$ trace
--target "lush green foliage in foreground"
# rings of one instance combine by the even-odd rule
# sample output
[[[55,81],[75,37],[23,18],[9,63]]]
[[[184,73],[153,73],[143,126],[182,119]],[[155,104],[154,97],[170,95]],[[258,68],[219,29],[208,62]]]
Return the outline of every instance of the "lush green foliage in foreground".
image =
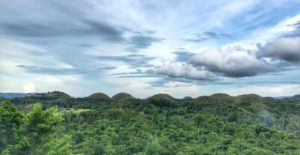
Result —
[[[3,101],[0,105],[0,154],[11,154],[15,155],[22,154],[29,154],[38,155],[42,154],[57,155],[82,154],[144,154],[155,155],[162,154],[166,155],[183,154],[273,154],[300,154],[300,96],[283,99],[264,98],[254,95],[245,95],[234,97],[223,94],[199,97],[194,99],[187,97],[183,99],[175,99],[168,95],[160,94],[144,100],[134,98],[128,94],[122,93],[111,98],[104,94],[98,93],[85,98],[73,98],[61,92],[53,92],[45,95],[11,99],[13,101]]]

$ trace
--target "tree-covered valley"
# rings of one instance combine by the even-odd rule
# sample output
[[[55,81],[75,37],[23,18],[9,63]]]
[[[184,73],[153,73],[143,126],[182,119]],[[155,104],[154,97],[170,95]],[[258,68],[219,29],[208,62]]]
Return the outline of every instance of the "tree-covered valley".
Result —
[[[158,94],[145,99],[138,99],[126,93],[120,93],[110,97],[102,93],[96,93],[84,98],[74,98],[62,92],[55,91],[43,94],[37,94],[11,99],[1,98],[0,111],[0,155],[22,155],[26,154],[35,155],[47,154],[52,155],[64,155],[79,154],[90,155],[113,154],[124,155],[128,154],[149,155],[171,155],[233,154],[267,155],[276,154],[300,154],[300,95],[296,96],[278,99],[250,94],[237,96],[230,96],[226,94],[216,94],[209,96],[201,96],[196,98],[186,97],[182,99],[177,99],[165,94]]]

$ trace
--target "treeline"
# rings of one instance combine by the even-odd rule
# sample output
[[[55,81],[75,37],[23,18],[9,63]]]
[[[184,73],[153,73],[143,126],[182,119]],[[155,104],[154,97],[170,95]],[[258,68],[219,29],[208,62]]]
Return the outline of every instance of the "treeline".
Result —
[[[63,155],[74,154],[145,154],[149,155],[200,154],[300,154],[300,96],[278,99],[261,97],[256,95],[243,95],[234,97],[226,94],[215,94],[211,96],[203,96],[196,98],[186,97],[182,99],[176,99],[166,94],[158,94],[146,99],[138,99],[126,93],[120,93],[110,97],[102,93],[96,93],[84,98],[73,98],[62,92],[52,92],[41,95],[10,99],[10,102],[3,98],[0,107],[0,154],[59,154]]]

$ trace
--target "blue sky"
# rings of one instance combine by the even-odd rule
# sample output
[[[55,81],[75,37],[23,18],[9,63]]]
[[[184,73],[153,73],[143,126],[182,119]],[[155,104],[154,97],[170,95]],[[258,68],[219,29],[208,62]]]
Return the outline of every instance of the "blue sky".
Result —
[[[49,1],[29,0],[0,1],[0,92],[43,92],[57,90],[63,91],[73,96],[86,96],[94,92],[102,92],[112,95],[119,92],[128,92],[137,97],[147,97],[157,93],[168,93],[176,97],[208,95],[221,92],[236,95],[250,93],[254,93],[264,96],[282,96],[300,94],[300,0],[236,0],[226,1],[220,0],[204,1],[188,0],[184,1],[174,0],[151,0],[147,1],[129,0],[114,1],[106,0],[70,1],[53,0]]]

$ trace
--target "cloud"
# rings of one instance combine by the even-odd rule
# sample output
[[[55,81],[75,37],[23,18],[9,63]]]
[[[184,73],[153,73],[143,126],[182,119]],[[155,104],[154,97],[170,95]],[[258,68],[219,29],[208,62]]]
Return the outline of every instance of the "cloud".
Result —
[[[159,75],[164,75],[173,78],[183,78],[195,80],[206,80],[211,81],[218,80],[218,77],[213,73],[207,70],[195,67],[190,64],[181,63],[177,62],[178,63],[173,63],[165,64],[157,68],[154,72],[158,74]]]
[[[71,67],[72,65],[68,63],[63,61],[50,51],[46,49],[39,46],[34,46],[36,45],[16,41],[1,39],[0,40],[0,47],[1,59],[0,66],[2,66],[3,67],[1,69],[5,70],[9,70],[13,71],[14,68],[19,64],[23,64],[33,66],[37,66],[42,64],[43,66],[62,67]]]
[[[286,35],[283,36],[290,37],[300,37],[300,15],[297,16],[291,19],[293,21],[286,26],[288,26],[293,30],[289,31]]]
[[[159,79],[148,82],[149,85],[150,83],[150,87],[148,88],[153,88],[158,87],[163,88],[161,87],[166,88],[170,88],[187,87],[193,85],[188,82],[179,80],[178,80],[166,78],[159,78]]]
[[[238,1],[190,1],[182,2],[166,1],[147,2],[135,0],[121,1],[116,2],[107,0],[93,1],[69,1],[54,0],[48,1],[32,0],[20,1],[13,0],[9,1],[0,1],[0,66],[1,90],[10,91],[20,90],[19,87],[27,83],[34,82],[39,91],[61,89],[73,94],[88,94],[101,88],[108,93],[113,94],[120,89],[145,96],[162,90],[172,92],[180,96],[185,94],[198,93],[202,91],[212,92],[220,89],[210,90],[215,84],[224,86],[224,91],[236,84],[247,85],[249,81],[254,84],[271,79],[280,83],[284,81],[299,83],[299,74],[293,75],[289,72],[298,72],[300,70],[291,70],[279,73],[283,75],[265,74],[283,70],[289,64],[291,68],[299,64],[285,60],[278,54],[258,56],[254,51],[246,50],[252,47],[256,48],[256,43],[268,41],[269,45],[275,37],[299,37],[299,3],[291,0],[275,2],[263,2],[254,0]],[[232,47],[239,44],[245,51],[231,52],[225,47]],[[192,84],[188,87],[172,89],[177,83]],[[157,88],[147,86],[155,79],[164,79],[151,83]],[[254,77],[241,78],[237,81],[235,77],[243,77],[252,76]],[[206,86],[203,90],[199,91],[202,86]],[[204,50],[222,48],[218,50]],[[164,80],[169,83],[163,84]],[[283,64],[278,65],[277,61]],[[242,55],[240,59],[238,55]]]
[[[186,39],[187,41],[194,42],[202,42],[210,40],[212,40],[227,39],[231,37],[228,34],[222,33],[219,34],[219,33],[208,31],[206,31],[199,35],[196,35],[196,37],[188,39]]]
[[[162,39],[150,36],[142,35],[136,35],[131,37],[130,37],[127,42],[129,47],[128,49],[130,52],[134,52],[140,49],[145,49],[149,47],[154,43],[162,41]]]
[[[84,68],[86,69],[68,68],[52,68],[48,67],[34,66],[21,65],[17,65],[17,67],[21,68],[25,71],[29,73],[45,74],[56,75],[67,75],[80,74],[84,74],[91,73],[100,72],[108,70],[115,69],[115,67],[105,67],[94,69],[95,70],[89,69],[91,70]]]
[[[164,78],[160,78],[160,79],[148,82],[148,85],[149,83],[151,87],[164,87],[169,81],[168,80]]]
[[[300,29],[300,21],[298,21],[298,22],[293,25],[298,29]]]
[[[283,60],[290,62],[299,62],[300,60],[300,37],[284,37],[282,38],[278,38],[272,41],[267,42],[265,45],[263,45],[259,44],[258,47],[259,51],[258,52],[258,56],[261,57],[267,57],[276,59]]]
[[[184,51],[174,51],[176,52],[172,52],[176,55],[176,61],[185,62],[189,61],[192,56],[194,56],[194,53],[192,53]]]
[[[117,26],[112,26],[107,23],[95,21],[85,19],[81,19],[64,26],[50,25],[46,23],[38,23],[27,21],[20,23],[10,23],[0,22],[0,33],[8,35],[18,36],[25,37],[44,37],[42,38],[51,37],[74,36],[92,36],[100,38],[109,41],[115,42],[119,42],[123,40],[123,33],[120,28],[115,27]]]
[[[101,37],[103,37],[108,40],[111,41],[117,42],[122,41],[124,40],[123,36],[122,36],[124,32],[117,28],[106,23],[99,22],[90,20],[84,20],[84,23],[88,25],[89,27],[89,29],[83,29],[81,33],[80,31],[80,34],[83,35],[87,34],[94,35]]]
[[[153,78],[158,76],[154,74],[152,70],[149,70],[143,71],[140,69],[136,69],[135,71],[129,72],[121,72],[112,74],[110,74],[119,78]]]
[[[28,37],[42,37],[46,36],[50,37],[65,34],[61,32],[61,30],[49,27],[44,25],[33,23],[0,23],[0,28],[2,34],[12,35]]]
[[[148,64],[149,61],[154,59],[154,57],[144,56],[146,55],[134,54],[128,54],[130,55],[114,56],[95,56],[96,59],[104,61],[116,61],[126,63],[126,64],[131,66],[132,67],[149,67],[153,65]]]
[[[97,6],[92,7],[96,3],[86,2],[78,2],[71,5],[68,3],[55,0],[50,2],[40,2],[35,0],[31,0],[26,3],[19,2],[21,3],[10,2],[0,5],[0,9],[2,13],[0,16],[0,34],[12,37],[21,37],[28,40],[33,39],[40,41],[39,39],[49,39],[53,38],[62,40],[65,38],[70,38],[77,42],[81,42],[82,36],[86,39],[84,44],[88,44],[89,41],[94,41],[98,39],[111,43],[119,43],[128,48],[129,52],[133,52],[150,47],[153,43],[161,41],[163,39],[152,36],[151,35],[156,31],[145,28],[137,28],[131,25],[133,23],[125,24],[128,22],[123,19],[119,20],[115,18],[109,18],[105,9],[97,10]],[[101,2],[101,6],[108,9],[116,6],[110,6],[112,3]],[[32,14],[33,11],[39,12],[39,14]],[[9,14],[10,18],[4,15],[2,14]],[[123,13],[121,16],[125,18],[127,14],[124,17]],[[22,13],[22,17],[18,16]],[[124,11],[123,9],[118,11]]]
[[[261,59],[257,59],[255,53],[247,50],[242,49],[238,47],[233,47],[235,48],[228,48],[225,50],[220,50],[214,49],[202,52],[198,54],[191,58],[191,63],[196,66],[205,68],[206,69],[212,72],[218,73],[225,76],[232,77],[240,77],[253,76],[262,73],[273,71],[273,68],[265,61]]]
[[[240,87],[235,88],[227,89],[227,93],[232,95],[251,94],[258,94],[262,96],[289,96],[292,94],[299,94],[300,92],[300,85],[298,84],[277,84],[273,85],[247,85]]]
[[[36,23],[27,21],[20,23],[10,23],[0,22],[0,34],[11,36],[23,37],[43,39],[57,37],[55,38],[68,37],[75,37],[73,38],[84,37],[99,39],[111,43],[119,43],[129,47],[126,49],[130,52],[135,52],[139,50],[148,48],[153,44],[162,41],[163,39],[152,36],[149,33],[147,29],[145,32],[141,32],[137,33],[132,30],[128,28],[120,27],[116,25],[112,25],[108,23],[89,19],[82,18],[75,21],[73,21],[69,24],[64,26],[59,25],[50,25],[46,23]],[[129,37],[125,37],[125,33],[132,35]],[[148,34],[142,34],[146,32]],[[63,24],[62,22],[58,24]],[[86,45],[86,43],[82,45]]]

